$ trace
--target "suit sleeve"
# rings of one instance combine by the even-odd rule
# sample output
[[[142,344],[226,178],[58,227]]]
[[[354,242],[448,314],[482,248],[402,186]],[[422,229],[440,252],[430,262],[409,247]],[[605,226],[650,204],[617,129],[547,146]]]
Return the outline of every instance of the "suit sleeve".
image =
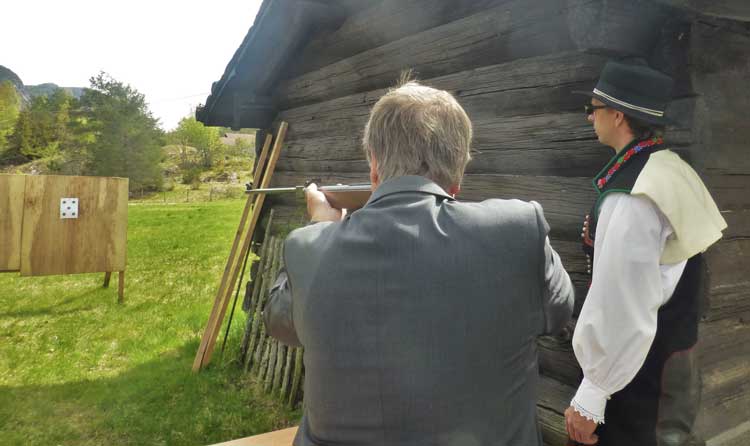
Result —
[[[541,206],[535,202],[531,202],[534,206],[538,225],[540,232],[540,238],[543,242],[542,251],[543,266],[542,279],[542,306],[545,321],[544,334],[555,334],[562,330],[568,322],[572,314],[574,303],[574,288],[558,254],[552,247],[548,236],[549,226],[544,217]]]
[[[276,281],[271,289],[269,293],[269,299],[263,312],[263,317],[267,332],[273,337],[285,344],[291,346],[301,346],[294,324],[292,310],[293,306],[292,289],[286,269],[285,268],[280,271]]]

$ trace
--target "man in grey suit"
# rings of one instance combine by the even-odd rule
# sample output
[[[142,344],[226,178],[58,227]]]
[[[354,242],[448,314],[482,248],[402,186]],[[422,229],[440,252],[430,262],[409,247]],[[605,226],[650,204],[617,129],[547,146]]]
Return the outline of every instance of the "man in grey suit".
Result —
[[[473,204],[455,201],[465,168],[470,159],[471,123],[463,109],[449,93],[409,82],[383,96],[373,108],[362,140],[369,164],[373,193],[365,207],[348,215],[331,207],[314,185],[307,191],[308,209],[315,224],[291,232],[284,245],[285,268],[274,286],[264,316],[269,334],[290,345],[304,346],[306,408],[294,445],[486,445],[541,446],[536,410],[538,371],[536,337],[558,331],[568,322],[574,302],[571,282],[547,237],[549,228],[538,203],[495,199]]]

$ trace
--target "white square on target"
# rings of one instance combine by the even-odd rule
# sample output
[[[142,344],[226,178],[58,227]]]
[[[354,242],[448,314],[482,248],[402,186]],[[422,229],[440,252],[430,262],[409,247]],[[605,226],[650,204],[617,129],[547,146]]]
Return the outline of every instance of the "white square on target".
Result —
[[[61,198],[60,203],[60,219],[77,219],[79,214],[78,202],[78,198]]]

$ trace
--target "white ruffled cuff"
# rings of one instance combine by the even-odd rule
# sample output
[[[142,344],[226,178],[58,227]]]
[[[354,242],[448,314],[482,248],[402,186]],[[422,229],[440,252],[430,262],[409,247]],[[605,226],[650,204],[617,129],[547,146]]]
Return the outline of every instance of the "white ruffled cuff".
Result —
[[[590,420],[594,421],[598,424],[604,424],[604,415],[607,401],[611,395],[587,379],[585,377],[578,389],[576,394],[571,402],[571,406],[580,414]]]

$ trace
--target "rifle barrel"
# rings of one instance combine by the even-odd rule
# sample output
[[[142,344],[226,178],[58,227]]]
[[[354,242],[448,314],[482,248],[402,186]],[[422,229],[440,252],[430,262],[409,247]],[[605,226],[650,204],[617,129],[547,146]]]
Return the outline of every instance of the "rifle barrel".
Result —
[[[319,186],[318,190],[323,193],[331,206],[337,209],[347,209],[351,211],[361,208],[367,201],[371,194],[371,184],[366,184],[344,185]],[[245,193],[252,194],[257,194],[261,193],[268,194],[278,194],[295,193],[299,196],[303,196],[304,192],[305,186],[290,187],[247,189]]]

